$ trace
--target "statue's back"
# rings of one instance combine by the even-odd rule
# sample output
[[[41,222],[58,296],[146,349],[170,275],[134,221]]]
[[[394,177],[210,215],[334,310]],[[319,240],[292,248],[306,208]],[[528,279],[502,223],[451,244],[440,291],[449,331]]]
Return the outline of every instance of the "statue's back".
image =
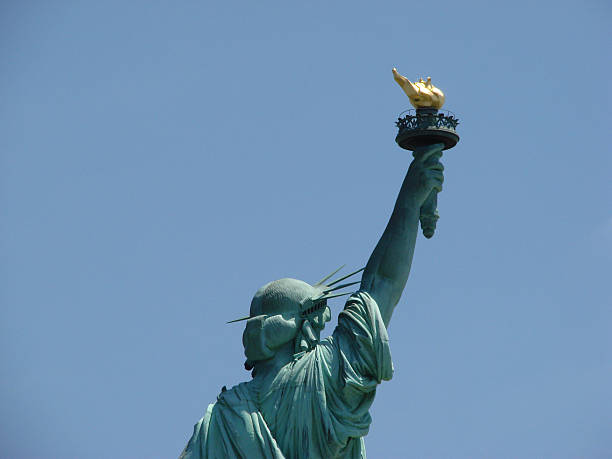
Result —
[[[392,365],[386,330],[376,303],[367,293],[359,292],[351,297],[339,318],[338,325],[332,336],[315,345],[313,349],[295,355],[294,359],[280,369],[276,375],[260,375],[251,381],[241,384],[221,393],[216,403],[210,406],[206,415],[196,426],[194,433],[182,456],[186,459],[227,457],[270,458],[365,458],[363,436],[367,434],[371,421],[369,409],[374,399],[376,387],[383,379],[391,379]]]

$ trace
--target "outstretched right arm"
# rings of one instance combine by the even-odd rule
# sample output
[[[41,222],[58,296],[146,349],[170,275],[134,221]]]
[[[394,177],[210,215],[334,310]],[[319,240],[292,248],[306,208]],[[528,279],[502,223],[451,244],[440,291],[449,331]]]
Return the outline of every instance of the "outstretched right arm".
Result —
[[[361,290],[368,292],[378,304],[385,326],[389,324],[392,313],[400,298],[409,275],[418,229],[420,209],[430,193],[442,191],[443,167],[439,160],[442,155],[442,143],[420,148],[414,152],[414,157],[403,183],[390,219],[382,236],[370,257],[362,277]]]

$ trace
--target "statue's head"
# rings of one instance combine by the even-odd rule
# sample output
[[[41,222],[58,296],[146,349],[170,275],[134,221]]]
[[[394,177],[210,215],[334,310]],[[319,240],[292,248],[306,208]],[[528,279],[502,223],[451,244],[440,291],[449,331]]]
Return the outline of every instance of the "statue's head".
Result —
[[[318,341],[322,329],[332,316],[321,286],[313,286],[300,280],[285,278],[268,283],[259,289],[254,296],[250,308],[250,317],[247,322],[243,335],[243,343],[247,360],[246,366],[248,370],[256,362],[273,358],[279,348],[290,342],[295,343],[295,351],[307,350]]]
[[[348,293],[333,294],[331,293],[359,282],[353,282],[332,287],[335,284],[361,271],[361,269],[326,285],[326,281],[339,270],[337,270],[314,285],[299,280],[286,278],[267,283],[256,292],[251,303],[249,316],[231,322],[246,320],[247,322],[243,335],[243,343],[247,359],[245,366],[249,371],[257,362],[273,359],[279,349],[292,343],[294,352],[306,351],[312,348],[320,338],[320,333],[332,316],[326,300]]]

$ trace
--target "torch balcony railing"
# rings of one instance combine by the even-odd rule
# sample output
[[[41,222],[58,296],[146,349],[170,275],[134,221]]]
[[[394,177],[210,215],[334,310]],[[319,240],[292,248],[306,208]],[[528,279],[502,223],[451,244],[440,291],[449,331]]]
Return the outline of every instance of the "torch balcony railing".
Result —
[[[400,113],[398,119],[395,123],[400,130],[405,129],[415,130],[422,129],[446,129],[454,131],[459,123],[458,119],[454,113],[447,110],[440,110],[436,113],[428,112],[424,110],[420,114],[416,109],[411,109]]]

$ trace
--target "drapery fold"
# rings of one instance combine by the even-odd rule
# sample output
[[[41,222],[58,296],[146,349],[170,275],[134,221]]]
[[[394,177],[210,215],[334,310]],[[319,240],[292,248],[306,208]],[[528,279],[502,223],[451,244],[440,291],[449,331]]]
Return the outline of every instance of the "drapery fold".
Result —
[[[311,459],[347,458],[354,459],[365,457],[365,448],[362,436],[367,435],[371,421],[369,409],[374,399],[377,385],[382,381],[391,379],[393,371],[387,331],[376,303],[368,293],[360,291],[350,297],[338,319],[338,325],[331,336],[317,344],[312,350],[296,354],[291,362],[281,368],[271,384],[258,395],[254,381],[243,383],[221,393],[215,403],[209,406],[205,415],[195,426],[193,434],[180,459],[214,459],[229,458],[280,459],[284,458]]]

